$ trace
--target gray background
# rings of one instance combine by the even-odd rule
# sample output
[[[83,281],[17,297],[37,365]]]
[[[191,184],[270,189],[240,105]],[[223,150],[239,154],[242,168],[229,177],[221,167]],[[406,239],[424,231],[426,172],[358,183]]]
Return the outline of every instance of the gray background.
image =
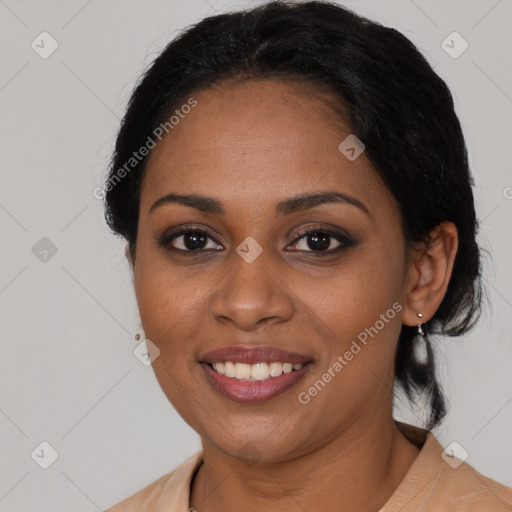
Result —
[[[1,252],[0,279],[1,350],[0,365],[0,510],[11,512],[48,511],[92,511],[105,509],[168,472],[201,447],[197,435],[184,423],[164,397],[151,370],[134,357],[135,334],[141,331],[123,244],[109,233],[103,220],[102,204],[92,194],[101,183],[129,93],[140,73],[179,30],[209,14],[257,3],[204,0],[160,1],[46,1],[0,0],[0,46],[1,172],[0,205]],[[343,3],[357,12],[399,29],[416,44],[452,89],[467,141],[476,184],[475,194],[481,225],[480,243],[493,257],[485,256],[485,274],[490,304],[477,329],[469,337],[438,342],[442,383],[451,405],[449,415],[436,434],[444,446],[455,440],[469,452],[468,462],[488,476],[512,487],[512,373],[509,366],[512,359],[512,236],[511,114],[512,110],[512,4],[510,0],[446,1],[408,0],[379,2],[347,0]],[[30,455],[45,440],[58,451],[58,459],[47,469],[40,468]],[[469,43],[469,48],[455,60],[440,45],[455,30]],[[44,60],[30,46],[46,30],[60,45],[53,54]],[[420,425],[422,414],[398,402],[394,417]],[[58,250],[41,261],[48,244],[47,237]],[[51,455],[43,449],[39,461]]]

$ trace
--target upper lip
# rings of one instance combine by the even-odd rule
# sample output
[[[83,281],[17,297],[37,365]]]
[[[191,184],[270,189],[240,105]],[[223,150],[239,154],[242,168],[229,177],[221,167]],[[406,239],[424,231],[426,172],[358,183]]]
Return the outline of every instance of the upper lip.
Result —
[[[254,364],[260,362],[275,362],[306,363],[313,360],[311,357],[306,355],[288,351],[270,346],[249,346],[251,347],[236,345],[224,347],[202,354],[199,359],[202,362],[212,363],[217,362],[237,362],[249,364]]]

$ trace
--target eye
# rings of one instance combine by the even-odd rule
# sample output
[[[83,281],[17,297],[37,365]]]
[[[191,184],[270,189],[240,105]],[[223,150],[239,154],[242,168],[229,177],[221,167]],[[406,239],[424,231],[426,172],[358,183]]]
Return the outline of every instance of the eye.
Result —
[[[317,253],[314,255],[331,254],[341,251],[346,248],[354,246],[353,240],[346,234],[341,232],[337,232],[324,228],[311,228],[301,233],[294,243],[294,244],[299,251],[310,252]],[[313,250],[307,250],[308,247]]]
[[[179,252],[185,254],[198,254],[203,251],[223,249],[211,237],[208,232],[197,228],[189,228],[185,227],[176,232],[166,233],[157,241],[161,246],[173,252]],[[208,241],[212,242],[208,248]]]
[[[178,230],[167,233],[157,240],[158,244],[167,250],[172,252],[189,256],[195,256],[207,251],[216,251],[224,249],[221,245],[217,244],[207,231],[197,228],[185,226]],[[300,232],[292,245],[295,249],[299,251],[312,253],[316,256],[328,255],[339,252],[347,248],[356,245],[346,232],[338,232],[325,228],[317,227]]]

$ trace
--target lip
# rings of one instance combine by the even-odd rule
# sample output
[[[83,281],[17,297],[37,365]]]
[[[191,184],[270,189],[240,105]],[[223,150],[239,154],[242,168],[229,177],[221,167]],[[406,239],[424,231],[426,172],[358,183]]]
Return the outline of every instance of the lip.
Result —
[[[260,403],[274,398],[290,389],[313,367],[313,358],[307,355],[268,346],[252,346],[230,345],[202,354],[199,358],[199,362],[209,382],[218,392],[234,401],[244,403]],[[261,362],[299,363],[305,365],[300,369],[261,381],[244,381],[222,375],[215,371],[209,364],[228,361],[235,363],[255,364]]]
[[[220,348],[201,355],[199,358],[199,363],[209,363],[230,361],[234,363],[238,362],[248,364],[255,364],[261,362],[281,362],[300,363],[304,364],[313,360],[311,356],[287,351],[273,347],[267,346],[244,346],[238,345],[236,346],[229,346]]]
[[[217,391],[226,397],[234,401],[242,403],[261,403],[270,400],[287,391],[300,381],[305,374],[311,369],[314,364],[310,361],[305,363],[303,367],[286,374],[284,373],[278,377],[274,377],[261,381],[243,381],[233,378],[227,377],[218,373],[206,362],[201,362],[200,365],[205,373],[208,380]]]

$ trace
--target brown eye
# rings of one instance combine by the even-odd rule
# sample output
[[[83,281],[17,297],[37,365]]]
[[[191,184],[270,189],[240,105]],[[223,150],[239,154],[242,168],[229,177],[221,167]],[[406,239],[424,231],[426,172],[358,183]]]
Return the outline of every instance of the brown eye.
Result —
[[[159,242],[161,246],[171,251],[186,253],[199,253],[206,250],[218,250],[219,246],[210,236],[206,231],[197,229],[191,229],[189,228],[166,234],[161,238]],[[208,245],[210,240],[211,242],[209,247]]]
[[[300,234],[299,236],[293,244],[297,250],[307,252],[331,254],[355,245],[352,239],[345,234],[332,231],[325,229],[310,229]]]

